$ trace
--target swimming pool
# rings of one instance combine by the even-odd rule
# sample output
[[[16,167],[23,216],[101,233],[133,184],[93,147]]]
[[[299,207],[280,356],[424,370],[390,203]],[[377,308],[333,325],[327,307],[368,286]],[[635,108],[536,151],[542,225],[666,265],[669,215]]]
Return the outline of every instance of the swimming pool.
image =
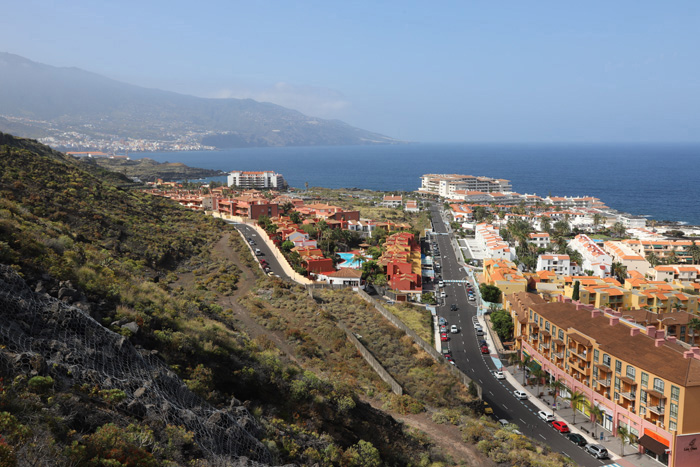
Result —
[[[353,253],[337,253],[341,258],[344,262],[339,264],[338,267],[349,268],[356,268],[356,269],[361,267],[361,264],[365,261],[356,261],[358,260],[353,261],[352,258],[356,255]]]

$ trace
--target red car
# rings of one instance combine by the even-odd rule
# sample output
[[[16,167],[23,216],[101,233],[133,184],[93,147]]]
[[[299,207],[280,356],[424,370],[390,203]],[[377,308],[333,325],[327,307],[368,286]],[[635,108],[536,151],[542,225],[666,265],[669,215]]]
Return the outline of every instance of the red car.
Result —
[[[484,354],[488,354],[489,352],[488,346],[487,345],[483,345],[481,348],[481,353]]]
[[[561,433],[569,433],[570,431],[569,427],[568,426],[565,422],[561,421],[554,421],[553,423],[552,421],[552,426],[558,431]]]
[[[449,340],[449,338],[447,334],[445,333],[441,333],[440,336],[441,341],[443,341],[444,342]]]

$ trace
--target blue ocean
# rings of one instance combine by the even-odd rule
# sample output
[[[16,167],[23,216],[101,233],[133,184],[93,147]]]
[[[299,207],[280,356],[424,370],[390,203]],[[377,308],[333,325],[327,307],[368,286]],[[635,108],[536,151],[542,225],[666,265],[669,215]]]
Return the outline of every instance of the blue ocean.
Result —
[[[424,144],[372,146],[252,148],[222,150],[156,153],[131,153],[132,158],[149,157],[157,161],[181,162],[189,166],[225,170],[273,170],[282,174],[291,186],[301,188],[305,185],[334,188],[361,188],[386,191],[414,191],[420,186],[420,175],[427,173],[454,173],[510,179],[515,192],[548,196],[595,196],[611,207],[622,211],[657,219],[700,225],[700,144]]]

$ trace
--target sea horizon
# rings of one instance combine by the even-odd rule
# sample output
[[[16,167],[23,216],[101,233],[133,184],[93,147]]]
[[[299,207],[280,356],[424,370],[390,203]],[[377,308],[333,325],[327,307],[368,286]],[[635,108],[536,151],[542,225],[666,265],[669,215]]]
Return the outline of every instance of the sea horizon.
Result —
[[[306,185],[331,188],[355,188],[382,191],[414,191],[420,187],[420,176],[427,173],[455,173],[509,179],[515,192],[548,196],[595,196],[611,208],[639,216],[682,224],[700,225],[700,187],[696,168],[700,159],[700,143],[420,143],[350,146],[311,146],[236,148],[211,151],[130,152],[131,159],[150,158],[160,162],[180,162],[193,167],[227,171],[238,170],[272,170],[283,175],[291,187],[302,188]]]

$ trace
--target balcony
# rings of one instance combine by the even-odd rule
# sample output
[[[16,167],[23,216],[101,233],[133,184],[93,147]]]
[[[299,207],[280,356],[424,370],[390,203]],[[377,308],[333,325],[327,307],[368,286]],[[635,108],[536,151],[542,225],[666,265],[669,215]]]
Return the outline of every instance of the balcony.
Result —
[[[663,405],[659,405],[657,406],[651,406],[647,407],[647,410],[659,416],[663,417],[665,412],[665,406]]]
[[[549,350],[551,346],[550,345],[549,343],[542,343],[541,346],[542,350],[543,349]]]
[[[597,381],[599,385],[609,388],[611,384],[611,380],[609,379],[599,379]]]
[[[624,392],[620,393],[620,395],[621,397],[630,401],[634,401],[636,398],[635,392]]]
[[[552,354],[555,358],[563,360],[564,358],[564,353],[562,352],[552,352]]]

